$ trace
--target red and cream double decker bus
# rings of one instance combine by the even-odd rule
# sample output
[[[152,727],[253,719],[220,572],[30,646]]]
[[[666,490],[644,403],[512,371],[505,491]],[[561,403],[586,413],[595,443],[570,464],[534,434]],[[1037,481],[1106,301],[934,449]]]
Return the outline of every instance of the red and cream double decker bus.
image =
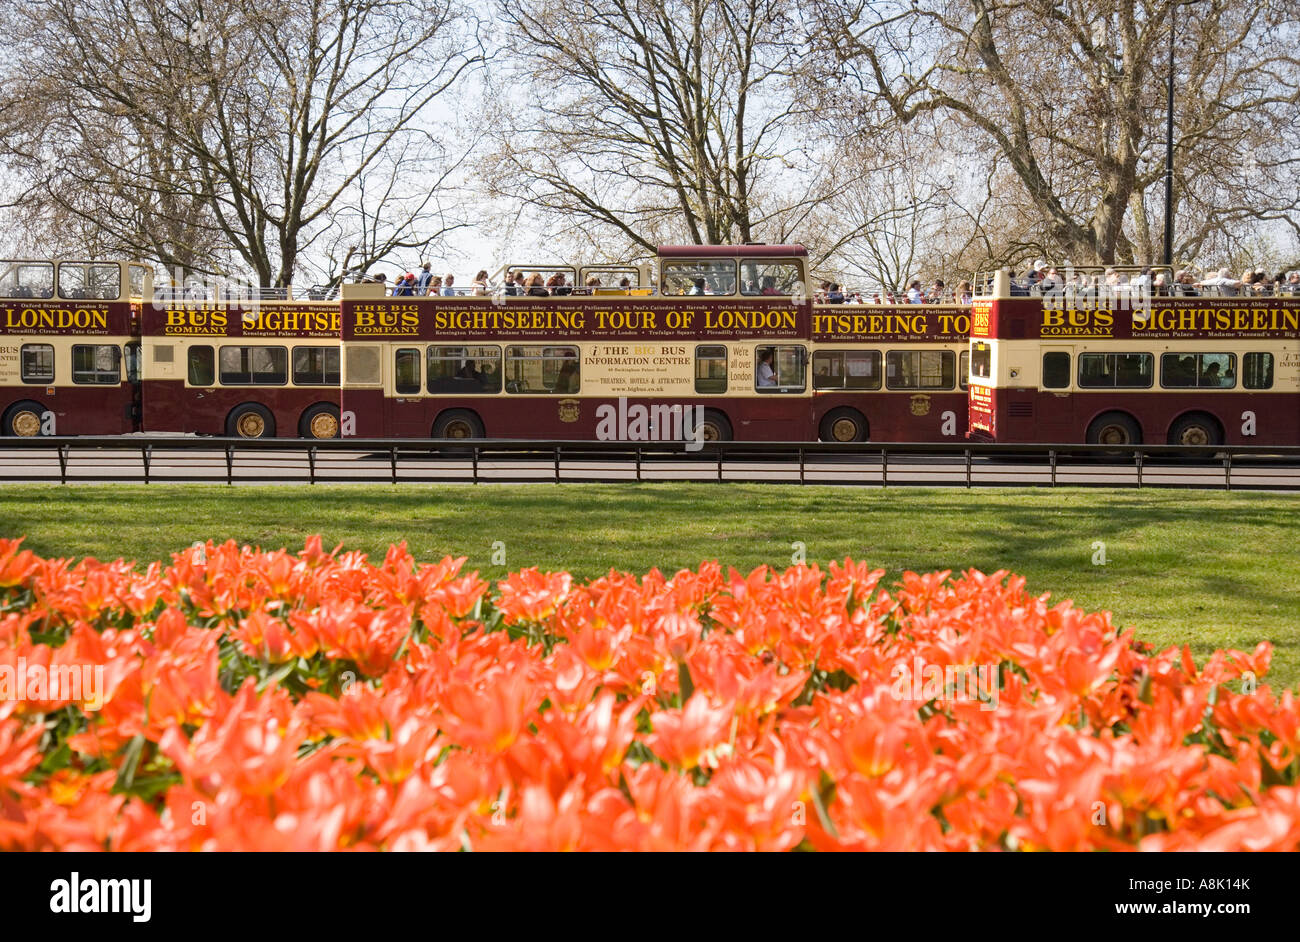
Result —
[[[991,278],[991,292],[974,298],[971,327],[970,434],[973,439],[1014,443],[1171,444],[1191,445],[1300,444],[1300,297],[1168,297],[1130,289],[1072,291],[1069,287],[1032,298],[1015,289],[1005,271]]]
[[[113,262],[0,260],[0,434],[22,436],[49,435],[103,435],[128,433],[139,429],[140,389],[138,376],[141,297],[148,272],[140,265]]]
[[[278,437],[330,438],[339,436],[340,308],[337,302],[301,300],[211,299],[172,297],[165,290],[143,306],[143,430],[251,438]]]
[[[816,305],[807,298],[806,249],[798,245],[661,246],[656,292],[636,281],[625,289],[567,284],[549,291],[542,270],[514,265],[532,293],[482,297],[385,297],[379,285],[348,285],[343,288],[344,434],[365,437],[506,438],[667,440],[680,437],[678,415],[690,416],[704,440],[942,440],[965,432],[961,358],[965,345],[965,308]]]

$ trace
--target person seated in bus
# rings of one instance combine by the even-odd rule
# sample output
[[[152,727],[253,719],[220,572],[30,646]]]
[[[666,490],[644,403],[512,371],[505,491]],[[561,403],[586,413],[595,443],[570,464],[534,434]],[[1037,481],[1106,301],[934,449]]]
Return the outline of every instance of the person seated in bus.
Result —
[[[558,393],[574,393],[578,391],[579,383],[578,363],[575,357],[566,356],[556,379],[554,391]]]
[[[626,276],[621,279],[619,283],[619,287],[629,292],[630,292],[632,286],[630,278]]]
[[[431,266],[431,262],[427,261],[423,263],[415,285],[415,293],[420,296],[426,296],[432,279]]]
[[[843,304],[846,300],[841,284],[832,282],[830,283],[825,295],[825,299],[826,303],[835,304]]]
[[[1197,287],[1211,289],[1210,293],[1222,296],[1237,296],[1240,285],[1239,281],[1233,278],[1230,269],[1224,267],[1219,270],[1216,275],[1204,279],[1196,283]]]
[[[475,276],[471,288],[471,295],[479,297],[486,296],[490,294],[488,283],[488,274],[486,270],[480,270]]]
[[[523,289],[522,284],[516,282],[516,273],[509,271],[505,274],[502,290],[503,294],[509,296],[516,296],[523,293]]]
[[[543,297],[549,297],[550,293],[545,284],[543,277],[540,273],[533,273],[528,280],[528,288],[527,293],[530,296]]]
[[[973,299],[973,291],[972,282],[963,280],[959,283],[956,295],[957,303],[965,305],[971,303]]]
[[[687,292],[688,296],[702,296],[706,294],[706,280],[702,277],[697,277],[693,279],[692,288]]]
[[[1285,285],[1286,293],[1293,295],[1300,295],[1300,271],[1291,271],[1287,277]]]
[[[415,277],[413,273],[408,272],[397,280],[391,292],[391,296],[398,297],[413,296]]]
[[[443,279],[443,286],[440,294],[445,297],[454,297],[457,293],[454,284],[454,275],[448,272]]]
[[[777,296],[781,294],[780,290],[776,287],[776,280],[774,276],[770,275],[764,275],[761,280],[761,289],[760,294],[766,296]]]
[[[923,303],[925,299],[920,280],[914,278],[908,285],[905,296],[905,303],[914,304],[918,304]]]
[[[575,289],[575,294],[595,295],[603,286],[600,276],[590,275],[587,279],[582,290]]]
[[[1041,280],[1038,285],[1039,291],[1046,295],[1058,295],[1064,292],[1065,285],[1064,278],[1055,266],[1049,266],[1045,271]]]
[[[476,364],[474,360],[468,358],[461,366],[455,375],[457,379],[470,380],[481,383],[484,375],[476,368]]]
[[[428,292],[428,296],[440,296],[442,292],[442,276],[434,276],[431,280],[429,285]]]
[[[773,387],[777,385],[776,376],[772,366],[773,351],[769,348],[761,348],[758,353],[758,363],[756,385],[760,387]]]
[[[1174,277],[1174,283],[1172,287],[1172,294],[1176,296],[1199,296],[1199,292],[1195,286],[1193,274],[1186,270],[1179,270]]]
[[[1203,371],[1201,379],[1200,385],[1204,387],[1219,387],[1227,385],[1227,379],[1220,374],[1220,364],[1217,362],[1210,362]]]

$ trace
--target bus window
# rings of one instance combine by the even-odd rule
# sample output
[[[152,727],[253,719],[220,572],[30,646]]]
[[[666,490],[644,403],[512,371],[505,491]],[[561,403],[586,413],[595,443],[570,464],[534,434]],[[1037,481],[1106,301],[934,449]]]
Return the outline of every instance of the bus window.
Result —
[[[1199,354],[1200,370],[1198,386],[1204,388],[1233,388],[1236,384],[1236,356],[1232,354]]]
[[[7,263],[0,271],[0,297],[20,299],[47,299],[53,297],[54,279],[54,267],[52,263]]]
[[[142,266],[134,265],[128,266],[128,292],[131,297],[142,297],[144,292],[145,270]]]
[[[968,380],[969,376],[970,350],[962,350],[959,354],[958,377],[958,383],[961,390],[967,390],[969,385]]]
[[[398,348],[395,353],[394,390],[399,395],[414,395],[419,393],[421,388],[420,369],[420,350],[413,348]]]
[[[505,387],[507,392],[528,394],[547,393],[575,393],[579,390],[580,376],[577,346],[508,346],[505,350]]]
[[[722,345],[700,345],[695,348],[695,392],[703,394],[718,394],[725,393],[727,389],[727,348]]]
[[[817,351],[813,357],[813,376],[815,389],[879,389],[881,385],[881,354],[877,351],[862,350],[858,351]]]
[[[140,372],[141,344],[137,342],[131,342],[126,344],[124,351],[124,357],[126,366],[127,382],[133,384],[140,383]]]
[[[215,367],[214,350],[212,346],[202,345],[189,348],[188,356],[188,381],[190,386],[199,387],[210,387],[215,385]]]
[[[976,343],[973,348],[971,362],[971,375],[976,378],[987,379],[991,373],[991,347],[985,343]]]
[[[219,373],[221,385],[285,385],[288,381],[288,362],[287,347],[241,345],[237,346],[222,346],[219,351]]]
[[[1250,389],[1270,389],[1273,385],[1273,353],[1248,353],[1243,356],[1243,387]]]
[[[797,393],[803,391],[806,386],[805,372],[806,350],[803,346],[787,345],[772,347],[759,347],[755,349],[755,389],[761,392]]]
[[[914,351],[888,351],[886,359],[886,382],[889,389],[950,389],[954,387],[956,358],[951,350],[918,350]]]
[[[24,344],[21,348],[21,378],[24,383],[37,384],[48,384],[53,383],[55,378],[53,346],[48,344]]]
[[[292,355],[293,385],[319,385],[338,386],[340,379],[340,352],[337,346],[294,346]]]
[[[788,296],[802,292],[799,265],[789,262],[770,262],[748,259],[741,262],[741,293],[747,295],[761,295]]]
[[[1050,389],[1060,389],[1067,388],[1070,384],[1070,364],[1071,354],[1063,351],[1045,352],[1042,362],[1042,387]]]
[[[1198,387],[1203,388],[1222,388],[1235,386],[1235,354],[1190,354],[1168,353],[1161,356],[1161,385],[1168,388]]]
[[[75,384],[117,384],[121,382],[121,352],[119,346],[112,344],[100,344],[96,345],[73,345],[72,350],[72,379]]]
[[[666,296],[721,295],[735,295],[736,275],[735,261],[730,259],[700,259],[680,261],[664,261],[662,265],[662,276],[661,293]]]
[[[68,263],[61,263],[58,271],[59,297],[69,299],[84,299],[117,300],[120,295],[120,268],[116,265]]]
[[[501,389],[501,372],[500,368],[501,352],[499,347],[429,346],[428,351],[427,384],[429,393],[458,393],[473,394],[498,393]]]
[[[1086,388],[1148,388],[1152,386],[1154,377],[1154,356],[1146,353],[1116,354],[1083,353],[1078,356],[1079,370],[1078,386]]]

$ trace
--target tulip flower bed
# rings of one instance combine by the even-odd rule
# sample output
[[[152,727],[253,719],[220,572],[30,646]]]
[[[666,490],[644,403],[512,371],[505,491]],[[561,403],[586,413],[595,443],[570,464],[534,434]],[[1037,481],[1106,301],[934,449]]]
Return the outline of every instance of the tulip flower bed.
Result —
[[[671,576],[614,574],[579,585],[566,573],[515,572],[493,586],[452,558],[421,566],[399,545],[378,565],[357,552],[326,552],[315,538],[297,555],[210,544],[141,569],[119,562],[45,560],[0,539],[0,692],[0,825],[0,849],[151,850],[510,849],[1294,849],[1300,841],[1300,794],[1296,787],[1300,713],[1291,694],[1254,684],[1267,670],[1271,648],[1217,652],[1198,671],[1187,651],[1152,652],[1100,615],[1031,595],[1007,573],[909,574],[891,590],[877,586],[883,572],[855,562],[740,574],[709,564]],[[94,691],[32,687],[33,668],[94,667]],[[993,686],[929,688],[930,673],[982,667]],[[899,682],[923,666],[927,684]]]

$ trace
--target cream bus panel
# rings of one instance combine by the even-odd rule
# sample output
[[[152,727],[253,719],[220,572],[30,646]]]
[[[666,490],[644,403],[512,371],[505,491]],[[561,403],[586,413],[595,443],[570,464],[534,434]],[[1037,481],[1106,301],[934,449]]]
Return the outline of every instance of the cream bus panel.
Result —
[[[130,342],[129,338],[93,336],[72,337],[40,336],[24,337],[11,335],[0,338],[0,386],[15,388],[29,387],[35,389],[55,387],[117,386],[129,380],[126,347]]]

